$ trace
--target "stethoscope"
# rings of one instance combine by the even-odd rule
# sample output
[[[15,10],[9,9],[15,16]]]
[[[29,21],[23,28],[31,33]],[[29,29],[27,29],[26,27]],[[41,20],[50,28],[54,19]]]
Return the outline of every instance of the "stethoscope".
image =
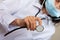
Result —
[[[43,24],[42,26],[38,25],[37,24],[36,31],[38,32],[42,32],[44,29]],[[10,31],[3,36],[6,36],[11,33],[22,28],[27,28],[25,27],[19,27],[21,28],[12,29],[14,30]],[[36,18],[37,16],[42,10],[42,8],[41,9],[39,7],[35,6],[33,6],[39,10],[35,15]],[[44,4],[46,0],[44,0],[42,4],[42,6],[43,8],[43,4]],[[43,18],[40,20],[45,20],[47,18]]]
[[[42,25],[37,25],[36,30],[38,32],[42,32],[44,30],[44,26]],[[39,7],[35,6],[33,6],[39,10],[35,15],[36,18],[38,14],[42,11],[43,5],[44,4],[46,0],[44,0],[41,6],[42,6],[41,10]],[[41,18],[41,20],[45,20],[47,18]]]

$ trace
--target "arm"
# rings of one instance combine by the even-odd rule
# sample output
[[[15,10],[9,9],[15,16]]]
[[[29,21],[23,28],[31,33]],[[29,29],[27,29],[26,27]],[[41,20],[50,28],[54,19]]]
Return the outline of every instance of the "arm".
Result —
[[[17,19],[19,18],[15,19],[12,23],[11,21],[10,25],[20,26],[21,27],[26,25],[24,21],[24,19]]]

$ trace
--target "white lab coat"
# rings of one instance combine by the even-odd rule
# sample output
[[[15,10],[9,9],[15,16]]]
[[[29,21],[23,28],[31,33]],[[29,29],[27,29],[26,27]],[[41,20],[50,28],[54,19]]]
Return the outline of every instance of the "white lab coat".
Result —
[[[0,23],[2,25],[2,27],[5,30],[5,33],[14,29],[18,27],[15,26],[14,27],[12,25],[9,25],[11,22],[14,21],[16,18],[25,18],[26,16],[35,16],[36,13],[38,12],[38,9],[33,6],[37,6],[37,7],[41,8],[41,5],[39,4],[39,2],[38,2],[39,0],[5,0],[5,1],[3,1],[2,3],[0,3]],[[30,31],[25,29],[20,29],[20,30],[23,30],[21,32],[22,35],[20,36],[21,40],[25,40],[26,39],[27,40],[28,39],[28,40],[32,40],[33,39],[33,40],[49,40],[50,38],[54,33],[55,32],[55,29],[53,23],[51,22],[51,20],[49,20],[49,22],[47,22],[47,20],[42,20],[43,21],[43,24],[42,25],[44,25],[44,30],[42,32],[37,32],[36,30],[35,31]],[[42,14],[42,12],[38,15],[38,17],[43,18],[43,17],[48,17],[47,15],[44,14]],[[26,33],[23,35],[23,33]],[[2,34],[0,33],[0,34]],[[28,35],[28,34],[30,34]],[[25,30],[26,30],[26,31]],[[4,32],[3,32],[4,33]],[[1,37],[2,37],[2,36]],[[26,36],[26,37],[25,36]],[[2,39],[3,39],[3,38]]]

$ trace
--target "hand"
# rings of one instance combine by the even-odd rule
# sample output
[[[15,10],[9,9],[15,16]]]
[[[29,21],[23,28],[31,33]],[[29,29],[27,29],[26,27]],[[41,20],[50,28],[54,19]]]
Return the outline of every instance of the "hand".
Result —
[[[28,17],[24,18],[24,20],[27,26],[27,29],[34,30],[36,29],[36,21],[38,21],[40,26],[41,24],[42,26],[42,20],[40,18],[32,16],[26,16]]]

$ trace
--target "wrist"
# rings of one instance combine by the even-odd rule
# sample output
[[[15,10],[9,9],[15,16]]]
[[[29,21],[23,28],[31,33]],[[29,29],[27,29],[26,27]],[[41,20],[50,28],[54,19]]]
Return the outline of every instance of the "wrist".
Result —
[[[9,25],[21,26],[25,26],[26,25],[24,21],[24,19],[16,19]]]
[[[25,23],[23,19],[17,19],[16,22],[17,25],[20,26],[25,26]]]

